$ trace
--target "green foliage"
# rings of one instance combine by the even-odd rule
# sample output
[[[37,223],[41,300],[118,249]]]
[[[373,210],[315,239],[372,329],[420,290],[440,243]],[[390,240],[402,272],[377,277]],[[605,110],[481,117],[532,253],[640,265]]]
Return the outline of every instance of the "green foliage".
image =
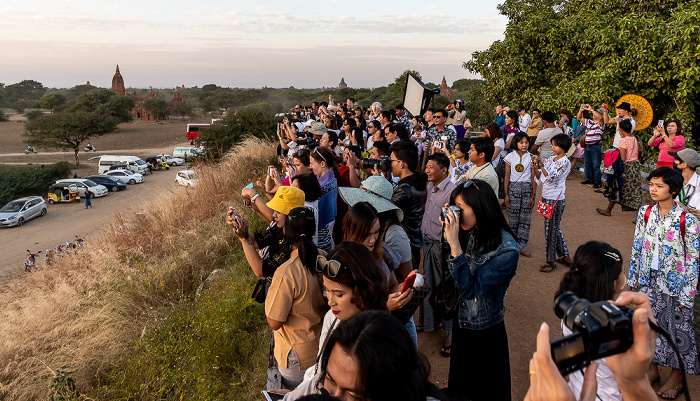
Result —
[[[452,99],[462,99],[465,103],[465,109],[472,125],[474,131],[482,131],[486,125],[494,120],[494,116],[493,112],[495,108],[495,104],[488,101],[487,91],[488,87],[485,80],[469,79],[462,79],[454,82],[452,88],[455,92]]]
[[[0,108],[0,122],[9,121],[9,115],[5,114]]]
[[[190,115],[193,113],[193,108],[191,104],[185,101],[184,101],[177,104],[170,110],[169,111],[171,114],[176,115],[183,117]]]
[[[49,186],[57,180],[61,179],[68,178],[71,172],[71,164],[64,162],[42,166],[34,165],[0,165],[0,204],[4,205],[8,202],[14,199],[25,196],[40,196],[45,197]]]
[[[480,74],[489,84],[487,93],[489,101],[526,105],[530,108],[553,109],[565,107],[575,111],[581,103],[597,104],[612,103],[624,94],[632,93],[648,98],[654,109],[654,119],[679,119],[686,125],[695,123],[697,103],[700,99],[700,60],[697,56],[700,46],[700,1],[665,0],[631,1],[622,4],[597,0],[506,0],[499,8],[501,13],[509,18],[504,40],[495,42],[486,50],[472,53],[472,60],[464,62],[464,67],[471,72]]]
[[[65,104],[66,102],[66,97],[59,93],[54,93],[42,96],[38,101],[40,108],[47,109],[51,110],[52,112],[57,108]]]
[[[175,309],[173,316],[161,325],[153,329],[148,327],[148,334],[135,345],[135,350],[126,360],[107,375],[108,385],[99,389],[95,399],[131,399],[186,400],[203,399],[255,400],[260,398],[260,389],[264,388],[270,331],[264,319],[264,307],[252,300],[250,296],[256,280],[246,267],[245,259],[239,250],[238,259],[230,265],[231,269],[216,277],[211,288],[206,288],[196,300],[184,300]]]
[[[80,164],[78,154],[82,142],[92,137],[104,135],[114,131],[117,127],[117,120],[111,116],[88,112],[62,112],[53,114],[45,115],[26,124],[25,143],[35,146],[39,146],[47,148],[73,149],[75,153],[76,164]]]
[[[64,366],[54,372],[54,377],[50,386],[51,392],[49,396],[50,401],[69,401],[77,399],[80,399],[80,393],[77,391],[74,379],[70,376],[75,372],[71,371],[68,371],[68,366]]]
[[[47,89],[39,82],[32,80],[24,80],[20,82],[0,88],[0,98],[2,106],[13,108],[19,113],[23,113],[26,108],[29,108],[43,96]]]
[[[77,99],[75,104],[70,111],[95,113],[113,117],[120,122],[127,122],[132,120],[131,111],[135,106],[135,102],[132,98],[125,96],[120,96],[109,90],[105,89],[98,89],[81,94]]]
[[[144,103],[144,108],[150,112],[152,116],[156,119],[163,119],[167,117],[168,113],[168,104],[165,100],[159,99],[147,99]]]
[[[25,113],[25,117],[29,120],[27,121],[32,121],[44,115],[43,111],[41,110],[33,109],[35,110],[31,110]]]
[[[214,124],[205,130],[203,134],[200,134],[197,140],[198,143],[205,143],[207,150],[207,157],[218,159],[237,143],[247,136],[252,136],[267,139],[274,139],[276,135],[276,124],[280,121],[271,110],[269,104],[261,103],[254,106],[250,106],[246,108],[229,113],[221,123]]]
[[[403,100],[405,93],[405,89],[408,75],[410,74],[422,81],[422,76],[418,71],[406,69],[400,76],[396,78],[392,84],[388,85],[387,89],[388,95],[392,97],[392,100],[398,99]],[[392,107],[396,105],[392,105],[388,107]]]

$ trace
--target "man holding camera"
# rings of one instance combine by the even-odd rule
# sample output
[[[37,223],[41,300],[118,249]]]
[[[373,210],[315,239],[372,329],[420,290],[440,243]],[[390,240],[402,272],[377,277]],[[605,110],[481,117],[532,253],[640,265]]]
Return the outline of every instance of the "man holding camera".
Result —
[[[426,139],[431,146],[440,148],[440,142],[443,141],[442,137],[448,137],[444,140],[447,144],[449,149],[453,149],[457,138],[456,132],[452,126],[447,126],[446,123],[448,114],[445,109],[437,109],[432,115],[432,121],[434,125],[428,129]]]
[[[448,178],[450,162],[447,156],[442,153],[437,153],[428,157],[425,170],[428,182],[426,187],[427,197],[424,214],[421,223],[421,230],[423,237],[423,273],[427,286],[434,289],[439,283],[441,276],[441,269],[440,264],[441,252],[440,241],[442,233],[441,215],[443,206],[449,202],[451,193],[457,186]],[[435,317],[431,305],[426,297],[419,310],[419,321],[418,326],[422,326],[426,332],[433,331],[436,325],[440,323],[435,321]],[[445,331],[448,335],[444,345],[440,352],[444,357],[449,357],[452,341],[451,335],[452,329],[452,320],[443,320],[442,324]]]
[[[420,262],[420,250],[423,244],[421,229],[422,218],[425,210],[427,175],[421,171],[416,172],[418,161],[418,152],[413,142],[404,140],[391,145],[390,149],[391,155],[391,173],[400,180],[394,189],[391,201],[405,213],[402,222],[410,241],[414,269],[418,269]]]

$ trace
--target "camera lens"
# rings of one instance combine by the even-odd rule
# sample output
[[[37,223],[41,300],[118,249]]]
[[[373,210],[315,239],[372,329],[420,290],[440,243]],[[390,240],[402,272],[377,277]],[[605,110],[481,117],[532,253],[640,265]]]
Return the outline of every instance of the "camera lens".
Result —
[[[584,299],[579,298],[571,292],[567,291],[556,298],[554,306],[554,313],[560,318],[564,320],[564,323],[569,329],[574,330],[574,323],[579,314],[590,306],[590,302]]]

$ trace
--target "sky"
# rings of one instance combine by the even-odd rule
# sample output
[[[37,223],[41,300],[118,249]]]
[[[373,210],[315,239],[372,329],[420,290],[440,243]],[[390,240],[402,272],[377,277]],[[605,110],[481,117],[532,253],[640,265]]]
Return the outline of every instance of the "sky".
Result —
[[[101,87],[109,87],[117,64],[128,88],[170,88],[183,85],[190,87],[214,83],[219,86],[244,88],[275,87],[315,88],[337,86],[342,77],[350,87],[375,87],[389,84],[406,69],[417,70],[426,82],[439,83],[444,74],[449,85],[457,79],[476,77],[461,67],[474,51],[486,49],[493,42],[502,38],[508,20],[497,12],[498,0],[460,0],[452,2],[422,1],[309,0],[296,2],[273,0],[257,2],[242,1],[80,0],[5,0],[0,4],[2,48],[0,83],[11,84],[26,79],[36,80],[48,87],[65,88],[87,83]]]

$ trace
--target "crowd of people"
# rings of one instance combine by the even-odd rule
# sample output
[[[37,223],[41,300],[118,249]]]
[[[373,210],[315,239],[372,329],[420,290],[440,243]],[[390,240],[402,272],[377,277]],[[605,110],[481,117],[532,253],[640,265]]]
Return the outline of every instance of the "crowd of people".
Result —
[[[575,118],[565,107],[558,111],[496,108],[496,119],[474,137],[461,99],[443,109],[429,108],[424,115],[411,118],[401,103],[389,111],[376,101],[368,109],[357,106],[352,98],[341,104],[333,99],[306,107],[297,105],[278,127],[278,154],[281,170],[269,165],[268,174],[256,183],[262,193],[249,185],[240,192],[245,204],[270,225],[262,233],[250,233],[248,221],[230,207],[227,216],[258,282],[252,297],[264,305],[281,380],[276,389],[286,400],[309,399],[315,394],[324,399],[405,400],[445,399],[509,400],[512,393],[504,299],[521,257],[534,257],[528,246],[533,209],[544,216],[545,250],[541,272],[549,273],[560,265],[568,267],[557,294],[569,291],[592,302],[618,298],[616,304],[636,308],[632,320],[635,342],[630,350],[570,375],[568,384],[560,375],[549,348],[548,328],[544,324],[537,338],[537,351],[530,364],[531,386],[526,399],[588,399],[592,391],[603,399],[657,399],[650,383],[659,379],[658,365],[674,369],[658,394],[672,399],[682,390],[680,368],[693,375],[700,371],[694,333],[692,306],[698,280],[699,225],[696,218],[700,196],[694,196],[700,179],[694,169],[700,166],[700,154],[684,147],[680,121],[660,123],[648,145],[660,147],[659,167],[647,176],[653,205],[642,206],[642,144],[634,134],[634,109],[624,102],[617,106],[618,115],[609,117],[606,104],[597,109],[582,104]],[[578,248],[572,257],[560,226],[565,207],[567,178],[583,156],[586,183],[605,194],[609,206],[597,210],[608,217],[616,204],[638,212],[628,271],[622,253],[603,242],[589,242]],[[440,354],[451,359],[448,386],[442,392],[429,382],[429,364],[418,351],[418,333],[436,330],[446,332]],[[648,320],[655,321],[683,345],[679,361],[666,341],[649,330]],[[603,154],[601,147],[605,124],[617,124],[612,148]],[[565,335],[573,330],[562,323]]]

